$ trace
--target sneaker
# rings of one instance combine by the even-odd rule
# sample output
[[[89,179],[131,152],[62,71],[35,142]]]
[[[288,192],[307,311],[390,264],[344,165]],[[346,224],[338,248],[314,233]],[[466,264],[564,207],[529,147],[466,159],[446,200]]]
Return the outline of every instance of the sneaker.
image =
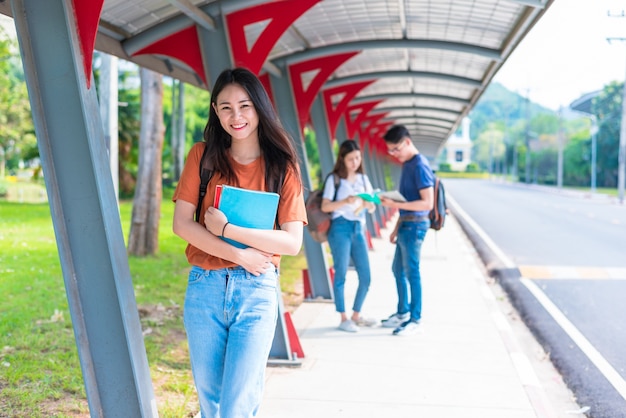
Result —
[[[389,328],[396,328],[403,324],[406,320],[408,320],[410,316],[408,312],[403,314],[395,313],[393,314],[388,318],[381,321],[382,325],[382,327]]]
[[[403,323],[393,331],[393,335],[403,336],[407,335],[411,335],[415,333],[416,333],[419,328],[419,321],[411,319],[411,320],[406,321]]]
[[[349,319],[348,320],[341,322],[339,326],[339,329],[343,331],[350,332],[355,333],[353,332],[358,332],[359,329],[355,322]]]
[[[357,326],[362,327],[372,327],[378,324],[377,320],[371,318],[367,318],[360,316],[358,320],[356,321],[355,322]]]

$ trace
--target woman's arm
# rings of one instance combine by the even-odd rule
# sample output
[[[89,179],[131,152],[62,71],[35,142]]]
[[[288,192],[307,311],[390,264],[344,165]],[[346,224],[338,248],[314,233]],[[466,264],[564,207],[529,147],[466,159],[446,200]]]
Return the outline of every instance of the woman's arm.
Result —
[[[209,207],[205,214],[205,220],[206,226],[211,235],[223,236],[255,248],[262,251],[274,254],[289,255],[297,255],[301,248],[303,235],[303,222],[299,221],[287,222],[281,225],[281,230],[267,230],[241,227],[230,223],[227,224],[227,219],[223,212],[214,207]]]
[[[347,204],[353,204],[359,198],[355,196],[349,196],[344,199],[332,201],[328,199],[324,198],[322,201],[321,208],[322,212],[332,212],[338,209]]]
[[[272,253],[267,252],[252,248],[241,249],[231,245],[222,240],[210,232],[203,226],[194,220],[194,216],[196,208],[194,204],[178,199],[175,205],[173,221],[173,232],[190,244],[208,254],[224,259],[228,260],[242,267],[254,275],[258,275],[264,273],[270,267]]]

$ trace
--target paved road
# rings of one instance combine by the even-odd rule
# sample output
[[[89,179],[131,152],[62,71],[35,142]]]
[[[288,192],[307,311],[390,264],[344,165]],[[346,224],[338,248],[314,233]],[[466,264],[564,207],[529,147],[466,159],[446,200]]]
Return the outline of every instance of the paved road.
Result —
[[[511,299],[559,369],[581,405],[590,406],[589,417],[626,417],[626,208],[607,198],[560,191],[554,189],[478,180],[445,179],[445,187],[461,219],[465,213],[469,220],[461,221],[475,241],[487,264],[495,267],[494,274],[499,276]]]

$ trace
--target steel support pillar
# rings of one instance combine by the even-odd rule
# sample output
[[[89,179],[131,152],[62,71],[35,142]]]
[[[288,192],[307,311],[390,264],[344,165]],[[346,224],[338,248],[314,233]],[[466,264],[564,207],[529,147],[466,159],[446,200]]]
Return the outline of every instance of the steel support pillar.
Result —
[[[120,221],[94,83],[87,79],[80,47],[72,0],[11,0],[26,78],[58,249],[91,417],[154,417],[158,416]]]
[[[285,127],[295,140],[295,146],[301,163],[300,167],[303,184],[306,190],[311,190],[311,180],[306,152],[299,123],[292,91],[288,78],[284,76],[280,78],[270,74],[271,83],[278,113]],[[328,265],[323,245],[313,240],[305,227],[304,240],[304,245],[308,268],[308,273],[313,299],[323,299],[330,300],[334,299]]]

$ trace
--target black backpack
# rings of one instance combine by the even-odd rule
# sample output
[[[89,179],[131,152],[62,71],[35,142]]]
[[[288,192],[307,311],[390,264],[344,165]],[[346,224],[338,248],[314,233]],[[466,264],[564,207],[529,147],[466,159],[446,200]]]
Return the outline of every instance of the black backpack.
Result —
[[[206,194],[208,184],[213,174],[213,170],[210,166],[209,160],[207,156],[207,152],[208,148],[205,143],[205,147],[199,165],[199,173],[201,181],[199,189],[199,196],[195,216],[195,221],[199,223],[202,202]],[[280,181],[276,182],[275,186],[273,191],[279,195],[284,181],[284,175],[281,175]],[[269,185],[268,176],[268,172],[266,169],[266,185]],[[278,220],[276,218],[276,224],[279,230]]]
[[[429,218],[431,222],[430,228],[435,230],[439,230],[443,227],[445,222],[445,218],[447,214],[447,206],[445,196],[445,190],[443,184],[439,178],[435,176],[434,193],[434,204],[433,208],[429,213]]]

